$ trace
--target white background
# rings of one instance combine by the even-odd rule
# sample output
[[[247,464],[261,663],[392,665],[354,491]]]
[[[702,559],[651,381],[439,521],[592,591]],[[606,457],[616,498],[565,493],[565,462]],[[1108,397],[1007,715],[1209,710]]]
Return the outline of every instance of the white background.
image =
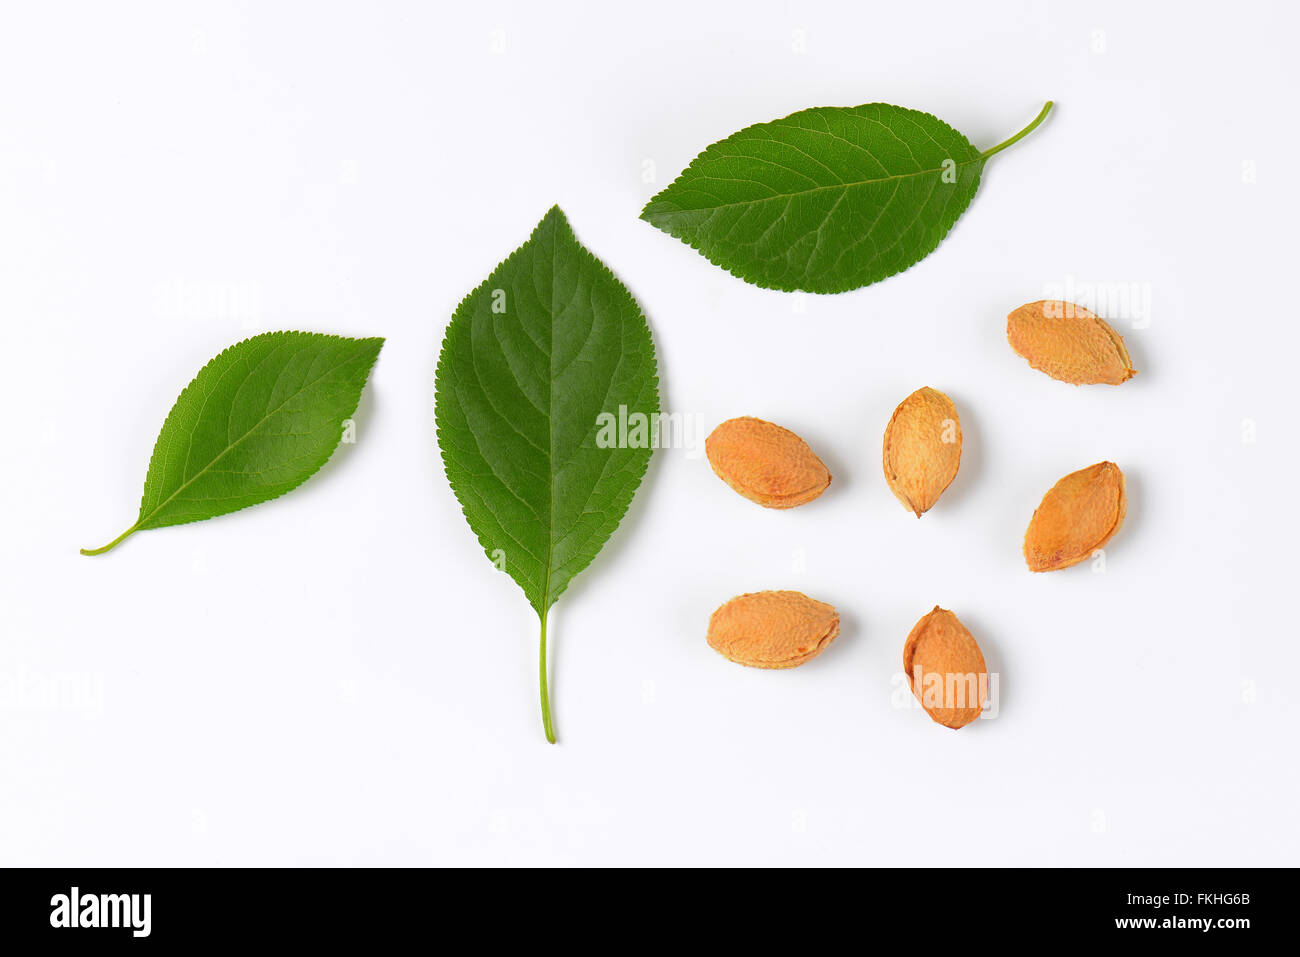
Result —
[[[370,4],[13,4],[0,27],[0,373],[6,399],[0,573],[0,861],[6,864],[1297,864],[1297,628],[1289,608],[1295,589],[1296,172],[1294,6],[1250,3],[1196,10],[1133,3],[745,4]],[[521,241],[553,202],[642,303],[657,341],[666,407],[712,426],[743,413],[775,420],[805,436],[836,476],[821,500],[785,513],[744,501],[681,449],[658,453],[625,522],[552,611],[557,747],[543,743],[536,699],[536,619],[517,587],[484,559],[445,481],[433,433],[433,369],[443,330],[457,302]],[[991,161],[973,205],[938,251],[902,275],[847,295],[801,297],[747,286],[636,215],[707,143],[803,107],[883,101],[931,111],[985,148],[1024,126],[1050,97],[1059,108],[1035,134]],[[179,391],[210,356],[249,333],[282,328],[389,337],[358,412],[359,441],[287,498],[210,522],[138,534],[109,555],[80,557],[132,524],[156,431]],[[1123,387],[1069,387],[1030,369],[1005,343],[1005,313],[1070,281],[1149,294],[1149,324],[1116,319],[1141,374]],[[1001,676],[1000,715],[955,733],[896,703],[893,679],[910,626],[937,603],[960,614]],[[709,612],[735,593],[794,587],[839,607],[844,632],[819,660],[785,673],[739,668],[704,644]],[[1043,493],[1063,474],[1107,458],[1129,476],[1129,519],[1107,549],[1106,565],[1031,576],[1019,552],[1025,525]],[[890,496],[879,463],[882,430],[898,400],[926,383],[955,399],[966,435],[960,476],[920,522]]]

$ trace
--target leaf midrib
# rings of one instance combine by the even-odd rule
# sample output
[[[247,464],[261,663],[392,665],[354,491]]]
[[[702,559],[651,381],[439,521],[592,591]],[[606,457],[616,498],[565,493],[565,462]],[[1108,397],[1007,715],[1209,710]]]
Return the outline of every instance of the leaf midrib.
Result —
[[[546,566],[543,592],[541,598],[542,608],[540,612],[544,621],[551,605],[551,586],[555,537],[555,488],[557,477],[554,465],[554,439],[555,379],[554,374],[556,291],[558,270],[559,243],[556,234],[560,231],[552,225],[551,299],[548,320],[548,390],[547,426],[548,514],[548,533]]]
[[[878,184],[941,172],[943,168],[939,167],[871,179],[814,187],[807,189],[776,193],[770,196],[749,200],[744,200],[705,207],[680,208],[663,214],[702,212],[763,203],[816,193],[828,190],[847,190],[857,187]],[[983,153],[969,160],[956,163],[954,168],[962,168],[976,162],[982,162],[987,158]],[[698,179],[716,179],[722,182],[737,181],[702,175]],[[688,188],[688,183],[681,188]]]

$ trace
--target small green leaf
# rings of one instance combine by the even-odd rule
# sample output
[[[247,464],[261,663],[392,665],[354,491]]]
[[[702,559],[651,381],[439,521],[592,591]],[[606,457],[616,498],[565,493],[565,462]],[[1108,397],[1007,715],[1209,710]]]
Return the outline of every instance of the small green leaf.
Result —
[[[935,249],[974,197],[986,159],[1028,134],[1044,120],[1052,105],[1049,101],[1029,127],[999,145],[980,153],[962,134],[930,114],[881,103],[845,108],[810,108],[774,121],[750,126],[706,148],[677,179],[647,203],[640,217],[693,247],[718,266],[751,283],[780,290],[835,294],[873,283],[910,267]]]
[[[547,687],[546,622],[548,610],[575,575],[590,563],[620,522],[645,472],[651,452],[658,399],[654,347],[646,320],[631,294],[603,263],[578,242],[563,213],[554,206],[524,243],[459,304],[447,328],[436,372],[436,427],[446,475],[470,526],[491,560],[517,581],[541,621],[539,668],[544,731],[548,740],[554,742]]]
[[[96,549],[82,549],[82,555],[97,555],[110,550],[136,531],[203,520],[273,499],[299,486],[322,467],[339,444],[384,340],[380,338],[357,339],[303,332],[273,332],[252,337],[225,350],[205,365],[180,395],[164,423],[157,440],[146,477],[139,517],[129,529],[109,544]]]

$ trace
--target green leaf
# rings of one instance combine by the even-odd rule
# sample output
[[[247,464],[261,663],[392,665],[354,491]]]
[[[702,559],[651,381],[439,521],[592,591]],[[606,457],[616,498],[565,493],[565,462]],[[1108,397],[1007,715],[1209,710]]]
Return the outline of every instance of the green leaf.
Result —
[[[646,319],[630,293],[605,265],[578,242],[563,213],[554,206],[524,243],[459,304],[446,330],[436,373],[436,431],[448,480],[474,533],[490,558],[519,584],[541,622],[539,665],[544,731],[554,743],[547,688],[546,613],[574,576],[590,563],[619,523],[646,471],[653,437],[629,427],[623,441],[609,432],[610,416],[631,424],[653,422],[658,405],[655,351]]]
[[[152,454],[137,521],[114,541],[98,549],[83,549],[81,554],[94,555],[109,551],[136,531],[203,520],[273,499],[299,486],[322,467],[339,444],[384,340],[380,338],[355,339],[304,332],[273,332],[252,337],[225,350],[205,365],[180,395],[164,423]]]
[[[752,125],[706,148],[686,170],[644,207],[641,218],[692,246],[714,263],[752,284],[780,290],[835,294],[873,283],[914,265],[936,248],[974,197],[986,159],[1033,131],[1053,106],[1049,101],[1031,124],[1010,139],[981,153],[960,133],[930,114],[881,103],[845,108],[810,108],[771,122]]]

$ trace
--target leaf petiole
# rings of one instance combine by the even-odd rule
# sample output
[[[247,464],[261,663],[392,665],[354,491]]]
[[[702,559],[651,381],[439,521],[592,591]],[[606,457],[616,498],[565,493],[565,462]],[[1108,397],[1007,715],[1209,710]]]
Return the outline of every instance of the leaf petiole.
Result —
[[[979,158],[983,160],[1012,145],[1029,134],[1042,123],[1054,105],[1053,101],[1047,101],[1035,119],[1023,129],[1005,141],[981,153]]]
[[[540,639],[539,662],[540,698],[545,737],[550,744],[557,743],[553,728],[548,691],[548,674],[546,650],[547,634],[547,611],[543,611],[540,615]]]
[[[81,549],[80,554],[87,556],[96,556],[108,552],[138,530],[138,523],[129,528],[116,538],[107,544],[98,548],[92,549]]]

